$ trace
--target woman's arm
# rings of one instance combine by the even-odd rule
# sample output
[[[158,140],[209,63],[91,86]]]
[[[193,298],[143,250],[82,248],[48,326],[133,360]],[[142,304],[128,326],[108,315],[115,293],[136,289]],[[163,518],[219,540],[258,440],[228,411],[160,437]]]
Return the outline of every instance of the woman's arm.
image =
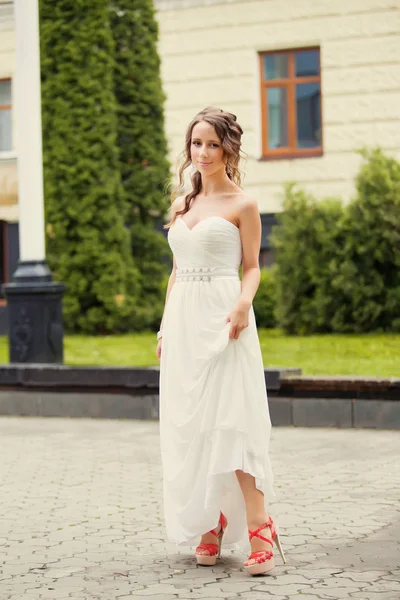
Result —
[[[167,305],[168,299],[176,279],[176,262],[173,256],[173,265],[171,273],[169,277],[164,306],[163,314],[159,330],[161,336],[157,344],[156,354],[159,360],[161,355],[162,339],[163,326],[164,322],[165,310]],[[184,198],[180,197],[175,200],[171,206],[171,218],[173,217],[176,211],[180,209]]]
[[[166,294],[166,299],[165,299],[163,315],[160,326],[160,331],[164,330],[163,329],[165,310],[168,300],[170,294],[176,278],[176,265],[175,258],[173,258],[173,267],[171,273],[169,277],[167,289]]]
[[[241,294],[235,307],[227,318],[227,322],[231,322],[230,335],[230,339],[238,339],[242,330],[248,326],[248,314],[260,282],[259,256],[261,241],[261,221],[257,203],[255,200],[246,199],[240,212],[239,219],[239,226],[242,245],[242,277]]]
[[[160,359],[161,355],[162,342],[163,326],[164,322],[165,310],[167,305],[168,299],[176,279],[176,263],[174,258],[173,261],[173,267],[171,273],[169,277],[164,306],[163,314],[161,322],[159,332],[161,337],[158,339],[156,351],[157,358]]]

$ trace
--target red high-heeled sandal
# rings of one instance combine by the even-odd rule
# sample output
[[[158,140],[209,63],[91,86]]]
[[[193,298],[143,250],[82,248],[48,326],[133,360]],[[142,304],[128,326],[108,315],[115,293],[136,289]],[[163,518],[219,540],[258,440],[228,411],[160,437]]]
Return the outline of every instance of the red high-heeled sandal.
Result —
[[[196,549],[196,556],[197,564],[204,566],[215,566],[217,558],[220,558],[221,554],[222,539],[227,526],[227,522],[226,518],[221,511],[219,522],[220,528],[218,532],[216,529],[211,530],[209,533],[213,534],[217,539],[219,543],[211,543],[207,544],[203,543],[199,544]],[[200,550],[207,550],[209,554],[201,554],[197,552]]]
[[[251,553],[244,565],[250,575],[264,574],[272,570],[275,566],[274,555],[271,550],[265,550],[261,551],[258,551]],[[287,562],[280,542],[279,534],[276,530],[275,525],[271,517],[269,517],[268,521],[255,530],[253,531],[248,530],[250,542],[253,537],[256,537],[268,543],[273,547],[273,541],[276,544],[284,564]],[[261,535],[260,532],[264,529],[270,527],[272,540]],[[256,562],[249,564],[245,564],[252,559]]]

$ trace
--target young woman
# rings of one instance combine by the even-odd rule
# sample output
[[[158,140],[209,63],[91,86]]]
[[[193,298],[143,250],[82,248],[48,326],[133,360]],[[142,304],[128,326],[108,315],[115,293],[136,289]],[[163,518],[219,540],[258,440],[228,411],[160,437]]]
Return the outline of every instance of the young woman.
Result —
[[[241,190],[239,168],[242,130],[234,115],[215,108],[207,108],[198,114],[190,124],[186,134],[185,157],[179,173],[182,188],[186,167],[193,166],[192,192],[173,201],[168,237],[173,254],[173,267],[169,280],[163,318],[158,335],[157,355],[160,360],[160,429],[164,484],[164,508],[168,538],[179,544],[194,544],[202,537],[196,549],[197,564],[213,566],[220,555],[222,537],[229,544],[241,541],[247,525],[252,552],[244,564],[250,574],[266,573],[274,567],[273,541],[284,557],[272,518],[266,512],[265,499],[273,496],[273,479],[268,453],[271,426],[266,392],[263,366],[252,303],[259,284],[260,274],[258,260],[261,236],[261,224],[257,204]],[[237,273],[242,264],[242,281]]]

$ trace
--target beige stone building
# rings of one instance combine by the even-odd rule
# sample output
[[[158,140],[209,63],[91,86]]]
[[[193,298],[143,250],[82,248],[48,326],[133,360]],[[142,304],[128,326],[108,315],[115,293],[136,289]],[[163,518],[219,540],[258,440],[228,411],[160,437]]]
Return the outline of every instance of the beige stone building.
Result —
[[[258,201],[266,233],[263,238],[263,262],[268,262],[268,229],[272,215],[282,209],[282,184],[287,181],[296,181],[318,197],[337,195],[348,201],[353,191],[353,179],[361,161],[355,150],[365,145],[378,145],[400,158],[400,0],[154,0],[160,28],[159,49],[162,61],[162,74],[166,96],[166,125],[171,159],[173,163],[183,148],[185,128],[196,112],[208,105],[216,105],[236,114],[245,131],[244,146],[247,155],[245,187]],[[15,70],[15,41],[12,0],[0,0],[0,281],[5,281],[11,273],[18,247],[16,224],[18,220],[17,155],[14,141],[16,124],[13,118],[13,81]]]
[[[166,96],[166,128],[173,162],[182,149],[185,127],[197,111],[208,105],[215,105],[236,114],[245,131],[244,149],[247,153],[245,188],[258,200],[261,213],[275,213],[282,208],[282,184],[289,180],[297,182],[319,198],[334,195],[348,201],[354,190],[353,180],[361,161],[355,150],[365,145],[377,145],[400,158],[400,1],[395,0],[155,0],[160,30],[159,48],[162,61],[162,74]]]

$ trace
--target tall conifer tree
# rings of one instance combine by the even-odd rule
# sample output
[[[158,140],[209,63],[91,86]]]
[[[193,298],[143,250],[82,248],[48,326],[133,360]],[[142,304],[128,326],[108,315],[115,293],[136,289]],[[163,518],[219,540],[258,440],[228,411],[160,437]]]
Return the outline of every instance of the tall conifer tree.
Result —
[[[164,130],[163,94],[160,72],[160,61],[157,51],[158,27],[156,22],[152,0],[110,0],[112,29],[115,43],[115,92],[118,108],[118,133],[119,163],[126,204],[128,208],[127,219],[132,235],[132,249],[135,262],[141,272],[141,305],[147,308],[147,326],[157,326],[163,301],[160,295],[160,284],[165,272],[165,257],[168,253],[165,236],[155,229],[155,224],[161,222],[169,204],[164,190],[169,177],[169,165],[167,157],[167,146]]]
[[[114,54],[115,46],[110,25],[110,0],[40,0],[42,83],[42,99],[47,257],[56,279],[66,283],[67,290],[64,302],[64,318],[68,330],[95,333],[124,330],[137,326],[135,299],[139,293],[138,274],[133,264],[125,203],[118,162],[117,133],[118,125],[114,83]]]

